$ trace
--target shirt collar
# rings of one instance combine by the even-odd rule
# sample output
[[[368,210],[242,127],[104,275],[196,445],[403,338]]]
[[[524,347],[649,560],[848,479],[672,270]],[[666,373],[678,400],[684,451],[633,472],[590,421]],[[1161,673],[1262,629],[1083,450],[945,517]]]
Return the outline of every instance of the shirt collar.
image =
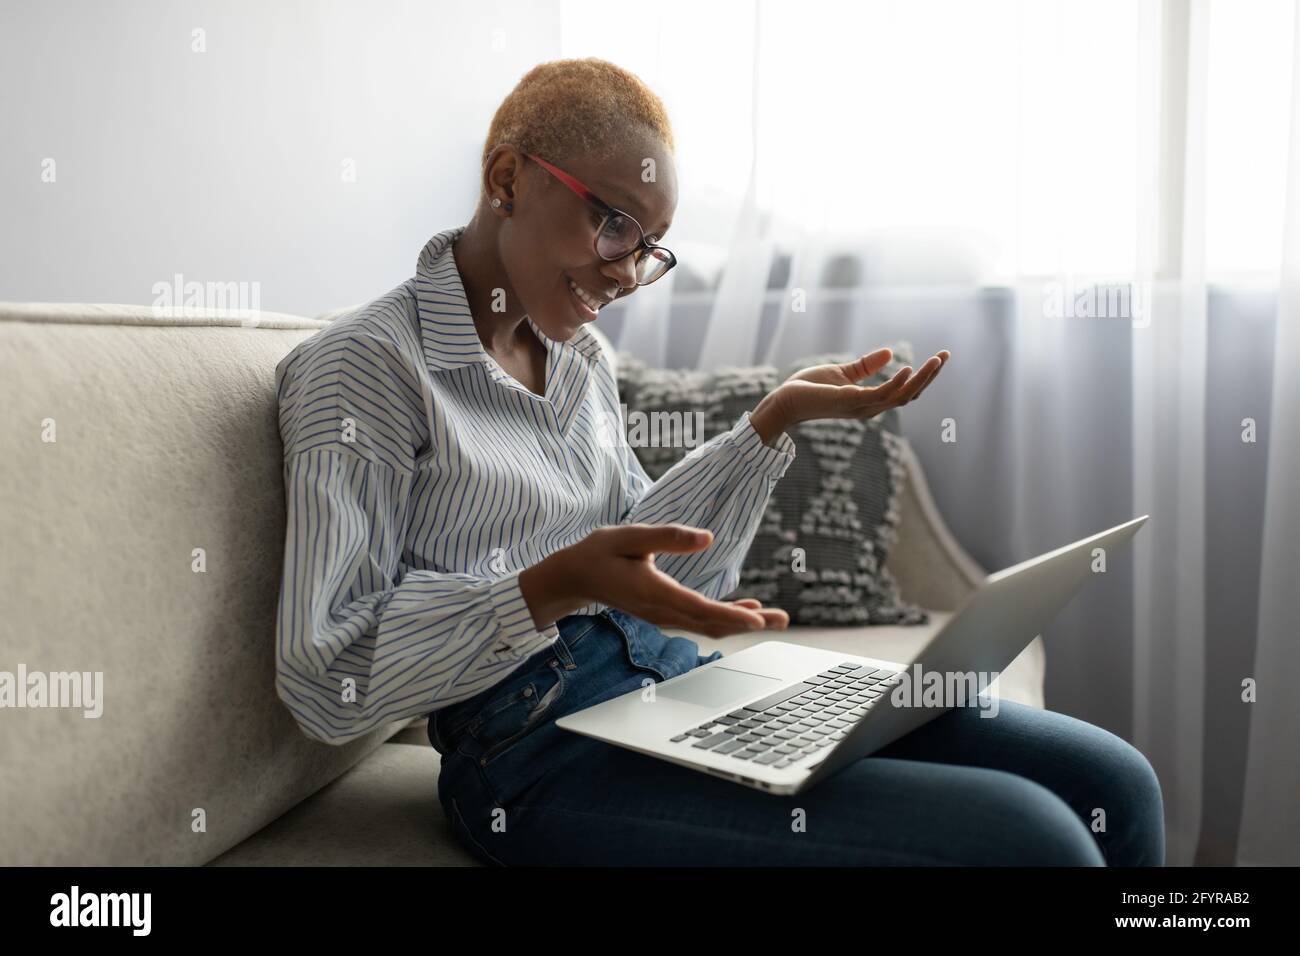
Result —
[[[437,233],[425,244],[418,258],[416,273],[416,296],[425,359],[431,369],[445,370],[481,362],[492,369],[499,368],[484,349],[475,327],[460,274],[455,262],[452,244],[465,230],[466,226],[459,226]],[[546,336],[529,317],[524,316],[526,322],[551,355],[556,356],[564,349],[571,349],[594,364],[600,351],[599,341],[584,325],[567,341],[555,341]]]

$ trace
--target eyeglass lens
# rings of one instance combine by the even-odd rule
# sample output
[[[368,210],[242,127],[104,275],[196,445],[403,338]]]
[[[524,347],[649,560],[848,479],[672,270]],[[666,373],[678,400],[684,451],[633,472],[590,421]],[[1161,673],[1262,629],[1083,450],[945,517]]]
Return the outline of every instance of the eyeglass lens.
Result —
[[[597,237],[597,250],[600,255],[612,260],[627,255],[641,243],[641,232],[636,223],[627,216],[615,215],[607,219]],[[639,256],[636,262],[637,282],[645,285],[664,273],[671,263],[670,256],[661,250],[649,249]]]

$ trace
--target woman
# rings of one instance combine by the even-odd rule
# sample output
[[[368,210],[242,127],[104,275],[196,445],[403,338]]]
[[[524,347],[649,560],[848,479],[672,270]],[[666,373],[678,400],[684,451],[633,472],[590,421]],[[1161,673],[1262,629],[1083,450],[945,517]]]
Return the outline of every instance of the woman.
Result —
[[[847,365],[806,368],[652,484],[624,440],[608,441],[600,426],[618,414],[618,393],[608,360],[588,328],[604,304],[660,277],[676,260],[660,244],[677,206],[672,132],[660,100],[634,76],[607,62],[590,59],[543,64],[529,72],[499,106],[483,149],[482,194],[471,223],[439,233],[424,246],[414,278],[299,345],[277,368],[288,509],[286,560],[278,619],[277,693],[312,738],[341,744],[397,720],[429,713],[429,740],[443,756],[438,795],[460,840],[488,863],[729,864],[1162,864],[1162,797],[1149,763],[1119,737],[1066,716],[1002,701],[996,718],[980,719],[978,707],[957,708],[797,797],[777,797],[557,729],[554,718],[712,661],[693,640],[663,635],[660,625],[712,636],[787,626],[787,614],[752,600],[727,600],[771,490],[794,458],[791,424],[824,417],[866,418],[917,399],[949,358],[946,351],[872,389],[857,385],[890,360],[884,348]]]

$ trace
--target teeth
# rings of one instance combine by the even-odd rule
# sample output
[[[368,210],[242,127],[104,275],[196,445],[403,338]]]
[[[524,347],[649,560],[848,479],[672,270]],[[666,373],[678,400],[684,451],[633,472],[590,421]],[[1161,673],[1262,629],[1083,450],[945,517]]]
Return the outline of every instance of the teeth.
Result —
[[[569,285],[583,302],[594,311],[598,311],[602,305],[601,301],[593,297],[578,285],[571,279],[569,279]]]

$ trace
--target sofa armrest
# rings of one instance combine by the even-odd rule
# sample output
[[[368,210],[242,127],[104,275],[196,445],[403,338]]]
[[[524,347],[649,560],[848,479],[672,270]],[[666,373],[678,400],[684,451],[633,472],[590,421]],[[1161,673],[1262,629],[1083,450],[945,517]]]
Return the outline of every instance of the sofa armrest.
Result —
[[[904,599],[929,609],[951,611],[984,579],[985,571],[965,551],[948,530],[936,506],[916,455],[908,442],[902,446],[906,480],[900,496],[898,536],[885,565],[894,576]]]

